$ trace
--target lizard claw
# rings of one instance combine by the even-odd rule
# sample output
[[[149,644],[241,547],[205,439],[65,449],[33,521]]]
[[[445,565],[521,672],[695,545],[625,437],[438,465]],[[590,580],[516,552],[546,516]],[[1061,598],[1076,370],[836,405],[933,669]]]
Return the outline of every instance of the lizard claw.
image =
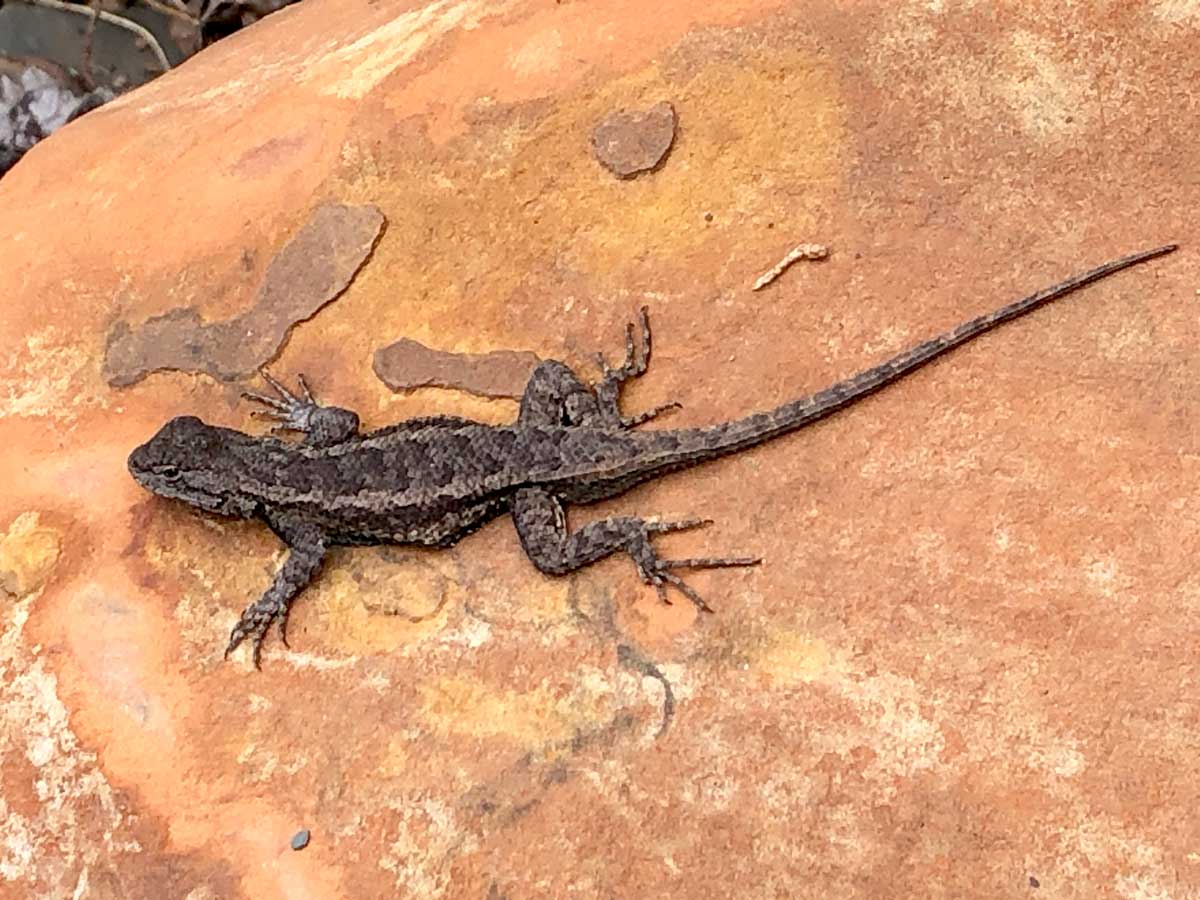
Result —
[[[243,620],[238,623],[231,632],[230,638],[224,653],[224,659],[228,659],[231,654],[248,636],[251,640],[253,664],[256,670],[261,670],[261,646],[265,635],[266,625],[259,627],[247,627]]]
[[[761,563],[761,559],[753,558],[707,558],[705,559],[670,560],[656,560],[648,570],[642,573],[643,580],[654,586],[661,602],[667,605],[672,605],[667,593],[667,588],[672,587],[689,599],[700,612],[713,613],[712,609],[699,593],[671,570],[681,568],[715,568],[753,566]]]
[[[279,615],[277,619],[278,625],[279,636],[282,643],[285,648],[291,650],[287,637],[287,625],[290,608],[285,608]]]
[[[238,622],[231,631],[230,638],[224,653],[225,660],[244,641],[249,640],[252,648],[252,659],[256,669],[261,669],[261,657],[262,645],[272,622],[278,621],[281,638],[286,648],[288,646],[286,638],[286,626],[289,609],[286,604],[277,604],[265,598],[245,608]]]
[[[641,342],[635,342],[635,325],[631,323],[626,324],[625,345],[626,352],[624,362],[617,368],[611,368],[602,353],[597,353],[598,362],[602,375],[602,390],[614,392],[622,382],[644,374],[648,367],[651,345],[650,330],[648,318],[648,308],[644,306],[640,309],[639,321]]]

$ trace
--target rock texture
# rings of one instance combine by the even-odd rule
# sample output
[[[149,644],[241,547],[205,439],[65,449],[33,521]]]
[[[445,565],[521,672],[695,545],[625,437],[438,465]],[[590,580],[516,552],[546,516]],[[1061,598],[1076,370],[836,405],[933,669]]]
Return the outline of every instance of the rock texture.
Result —
[[[738,0],[629,2],[306,0],[42,141],[0,182],[0,821],[0,896],[107,898],[979,897],[1188,898],[1200,895],[1200,664],[1197,660],[1200,375],[1195,156],[1200,8],[1188,3],[1026,5]],[[386,549],[339,552],[292,613],[292,651],[270,644],[262,674],[220,656],[229,628],[278,563],[280,546],[264,527],[208,519],[145,496],[125,473],[125,455],[170,416],[187,411],[235,427],[261,428],[236,401],[246,360],[270,356],[280,377],[303,371],[323,396],[358,408],[371,426],[430,412],[508,420],[515,403],[429,388],[394,394],[371,369],[376,352],[405,338],[442,353],[530,352],[588,368],[596,350],[618,351],[623,324],[646,302],[657,326],[653,370],[629,393],[630,409],[679,399],[671,424],[708,422],[820,387],[938,330],[1103,260],[1171,240],[1182,252],[1102,283],[996,333],[824,424],[770,447],[650,486],[575,519],[615,510],[714,517],[717,527],[664,541],[673,551],[762,554],[763,568],[697,576],[718,614],[698,621],[688,603],[663,608],[622,559],[555,581],[525,563],[509,524],[499,521],[447,553]],[[326,204],[378,208],[388,223],[371,257],[333,303],[263,291],[272,263]],[[614,109],[644,109],[666,98],[681,127],[664,166],[629,182],[612,178],[591,155],[591,128]],[[109,382],[111,341],[175,310],[189,310],[206,363]],[[827,262],[794,266],[758,294],[751,282],[804,241],[831,246]],[[213,324],[269,320],[268,344]]]

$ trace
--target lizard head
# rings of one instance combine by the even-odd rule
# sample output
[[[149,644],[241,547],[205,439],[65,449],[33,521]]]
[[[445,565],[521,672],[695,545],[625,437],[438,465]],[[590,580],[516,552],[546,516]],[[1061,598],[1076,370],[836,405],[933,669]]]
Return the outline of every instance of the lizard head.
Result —
[[[228,469],[235,456],[228,445],[227,435],[238,433],[204,423],[194,416],[182,416],[171,419],[149,441],[135,449],[128,458],[128,470],[138,483],[156,495],[179,500],[206,511],[224,515],[249,517],[254,514],[254,504],[241,497],[237,491],[237,480]]]

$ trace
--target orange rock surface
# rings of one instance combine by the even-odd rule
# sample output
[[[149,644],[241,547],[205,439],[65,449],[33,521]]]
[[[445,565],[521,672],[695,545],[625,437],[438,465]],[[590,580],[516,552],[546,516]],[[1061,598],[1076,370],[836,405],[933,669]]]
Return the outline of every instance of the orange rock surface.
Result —
[[[40,143],[0,184],[0,897],[111,898],[834,898],[926,897],[1185,898],[1200,895],[1200,566],[1198,167],[1200,6],[1171,0],[1134,4],[704,2],[308,0],[234,36]],[[445,353],[530,352],[588,369],[597,349],[616,355],[623,326],[645,302],[656,324],[655,363],[627,399],[631,411],[678,399],[685,408],[654,427],[718,421],[819,388],[950,326],[1115,256],[1177,240],[1181,252],[1105,281],[1002,329],[842,414],[791,438],[572,514],[575,522],[612,511],[715,518],[716,527],[662,540],[672,552],[762,554],[761,569],[701,573],[694,581],[718,612],[698,620],[689,603],[661,606],[623,558],[552,580],[524,560],[509,522],[497,522],[445,553],[396,548],[338,551],[292,613],[290,651],[269,640],[261,673],[220,653],[238,613],[267,586],[282,550],[264,526],[206,518],[141,492],[124,469],[128,451],[176,413],[255,430],[235,378],[203,373],[207,344],[114,387],[112,347],[170,313],[202,326],[271,318],[270,263],[328,205],[380,211],[387,225],[349,287],[303,320],[244,340],[375,426],[430,412],[508,421],[516,404],[445,389],[393,394],[371,369],[375,352],[405,338]],[[623,182],[596,163],[589,136],[604,116],[665,101],[679,116],[672,151],[660,170]],[[829,260],[798,263],[759,293],[753,281],[801,242],[828,245]],[[219,326],[205,340],[242,340]]]

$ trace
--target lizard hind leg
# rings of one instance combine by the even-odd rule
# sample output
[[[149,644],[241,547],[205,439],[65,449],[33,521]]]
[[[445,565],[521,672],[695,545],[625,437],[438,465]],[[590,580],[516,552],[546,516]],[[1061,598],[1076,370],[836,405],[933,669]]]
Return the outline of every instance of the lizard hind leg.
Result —
[[[550,359],[541,363],[534,369],[521,397],[518,425],[551,427],[566,426],[603,427],[604,423],[594,394],[566,364]]]
[[[675,570],[751,566],[762,562],[754,558],[699,558],[679,560],[666,560],[659,557],[651,542],[651,535],[692,529],[710,524],[709,520],[691,519],[672,522],[655,522],[633,517],[613,517],[590,523],[573,532],[568,532],[565,513],[560,500],[542,488],[530,487],[518,491],[512,502],[512,516],[523,548],[527,556],[541,572],[552,575],[564,575],[592,564],[616,552],[626,552],[633,560],[643,581],[654,586],[661,600],[668,604],[667,588],[675,588],[703,612],[713,612],[701,596],[677,574]]]
[[[625,382],[643,375],[647,371],[652,351],[652,339],[647,307],[643,306],[639,314],[639,339],[635,339],[635,327],[632,322],[626,325],[625,360],[618,368],[611,368],[603,354],[597,354],[602,376],[594,389],[601,412],[609,424],[614,424],[627,428],[635,427],[656,417],[661,413],[680,408],[680,404],[676,402],[666,403],[639,414],[627,417],[622,415],[619,405],[621,387]]]

